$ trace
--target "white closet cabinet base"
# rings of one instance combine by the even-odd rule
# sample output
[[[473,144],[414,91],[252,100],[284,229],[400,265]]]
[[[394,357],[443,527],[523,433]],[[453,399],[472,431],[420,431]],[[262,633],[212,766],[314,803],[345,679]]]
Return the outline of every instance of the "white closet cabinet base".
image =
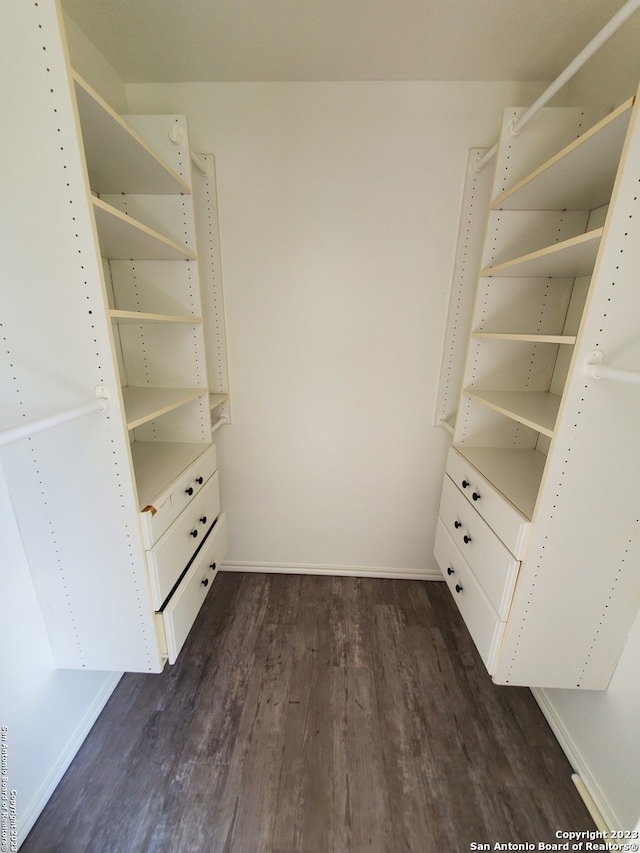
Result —
[[[175,662],[189,632],[210,589],[225,554],[227,545],[226,516],[222,514],[209,536],[204,546],[161,615],[164,627],[168,660],[171,665]]]
[[[159,610],[212,524],[219,514],[221,509],[217,472],[203,487],[197,496],[181,514],[171,527],[148,553],[148,561],[154,609]]]
[[[531,523],[472,465],[455,449],[451,447],[447,462],[447,473],[462,493],[500,538],[517,559],[523,559]],[[475,500],[473,494],[478,495]]]
[[[493,607],[502,619],[507,618],[520,563],[506,547],[473,507],[468,503],[449,477],[445,475],[439,515],[447,530]]]
[[[489,673],[493,673],[500,644],[504,633],[505,625],[498,617],[447,531],[441,519],[439,519],[436,534],[434,554],[455,601],[481,657]]]
[[[210,445],[187,470],[181,472],[179,476],[154,499],[154,504],[147,507],[141,512],[141,518],[145,548],[150,549],[169,528],[196,495],[217,469],[216,445]],[[150,461],[147,465],[154,463],[152,454],[148,454]],[[142,456],[141,447],[138,454]]]

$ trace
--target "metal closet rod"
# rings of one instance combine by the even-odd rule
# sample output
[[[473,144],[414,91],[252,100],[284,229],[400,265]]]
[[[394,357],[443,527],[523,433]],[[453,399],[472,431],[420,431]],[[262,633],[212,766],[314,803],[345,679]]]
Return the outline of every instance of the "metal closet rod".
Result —
[[[26,438],[70,421],[78,419],[90,413],[101,413],[107,410],[111,397],[109,391],[103,386],[97,386],[95,393],[95,399],[85,404],[30,422],[0,431],[0,446],[5,445]]]
[[[513,135],[519,133],[526,124],[593,55],[640,7],[640,0],[628,0],[623,6],[583,49],[556,79],[520,117],[512,123],[511,130]],[[498,142],[476,161],[475,170],[480,172],[488,162],[496,155],[498,147]]]

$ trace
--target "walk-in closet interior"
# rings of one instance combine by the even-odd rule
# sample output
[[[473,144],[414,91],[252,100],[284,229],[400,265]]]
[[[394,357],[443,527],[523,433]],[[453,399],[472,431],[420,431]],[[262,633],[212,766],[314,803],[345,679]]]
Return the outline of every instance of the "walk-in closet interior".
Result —
[[[112,703],[142,682],[169,685],[156,703],[172,702],[220,650],[269,648],[276,659],[293,619],[311,656],[326,647],[332,688],[342,661],[359,671],[363,659],[392,685],[391,648],[424,678],[460,666],[484,708],[471,723],[447,687],[450,716],[476,729],[492,707],[532,755],[548,735],[565,763],[567,779],[597,838],[640,845],[640,621],[640,465],[636,448],[640,409],[640,101],[640,0],[497,0],[409,3],[234,2],[181,4],[164,0],[4,0],[0,13],[2,105],[0,436],[2,851],[22,846],[95,725],[125,726],[127,714]],[[553,841],[546,827],[506,837],[480,837],[473,818],[450,850],[493,849],[469,843]],[[400,681],[422,739],[429,738],[430,688]],[[360,732],[396,726],[381,685]],[[300,731],[315,724],[324,676],[308,666],[309,711]],[[359,853],[354,835],[316,831],[323,849]],[[321,853],[307,835],[254,848]],[[379,828],[370,850],[405,849],[391,830]],[[202,850],[240,849],[250,836],[221,837]],[[286,705],[297,690],[261,675]],[[565,802],[551,782],[535,799]],[[434,637],[450,639],[446,664]],[[367,734],[365,754],[374,755],[378,735]],[[388,821],[403,799],[393,788]],[[257,618],[275,626],[265,641]],[[230,686],[243,666],[228,668]]]

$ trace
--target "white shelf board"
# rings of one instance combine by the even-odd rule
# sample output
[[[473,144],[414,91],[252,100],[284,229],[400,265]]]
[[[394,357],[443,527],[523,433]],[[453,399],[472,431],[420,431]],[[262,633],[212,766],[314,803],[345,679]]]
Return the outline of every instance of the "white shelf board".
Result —
[[[190,186],[163,161],[159,158],[151,148],[77,73],[73,72],[77,103],[91,188],[99,193],[182,194],[191,194]]]
[[[209,400],[210,410],[212,411],[225,403],[228,399],[229,395],[225,393],[211,393],[209,396]]]
[[[527,519],[532,519],[546,461],[545,455],[533,449],[481,447],[462,446],[455,446],[459,453],[502,493]]]
[[[552,436],[561,399],[559,395],[546,392],[520,391],[500,391],[465,389],[465,395],[510,418],[550,437]]]
[[[131,449],[138,493],[139,504],[141,510],[150,505],[160,506],[162,495],[170,491],[173,484],[196,459],[211,446],[207,443],[149,442],[134,441],[131,445]]]
[[[591,210],[609,201],[611,194],[631,114],[634,99],[631,98],[571,143],[517,184],[497,197],[491,204],[491,209],[550,210]]]
[[[91,197],[102,256],[111,260],[196,260],[196,255],[187,247],[179,244],[116,209],[99,198]]]
[[[195,388],[177,388],[137,387],[125,386],[122,390],[127,421],[127,428],[130,430],[167,413],[207,394],[206,390]]]
[[[115,309],[111,309],[109,313],[112,320],[119,323],[124,323],[143,324],[147,323],[154,324],[159,323],[197,325],[202,323],[201,317],[186,315],[170,315]]]
[[[594,230],[485,269],[479,274],[486,277],[520,277],[573,278],[588,275],[592,273],[604,229],[599,228]]]
[[[575,344],[576,336],[562,335],[551,335],[532,333],[507,333],[479,332],[472,332],[472,338],[492,340],[515,341],[538,343],[562,344],[571,345]]]

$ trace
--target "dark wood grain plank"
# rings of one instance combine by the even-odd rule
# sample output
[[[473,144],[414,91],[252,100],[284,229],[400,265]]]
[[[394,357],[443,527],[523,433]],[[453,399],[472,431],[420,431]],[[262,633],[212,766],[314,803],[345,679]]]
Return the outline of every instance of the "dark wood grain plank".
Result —
[[[471,841],[487,843],[552,840],[556,828],[594,829],[592,822],[570,779],[571,769],[528,690],[498,687],[491,683],[444,584],[396,580],[248,574],[219,574],[177,664],[158,675],[125,675],[25,843],[22,853],[150,853],[334,853],[467,852]]]

